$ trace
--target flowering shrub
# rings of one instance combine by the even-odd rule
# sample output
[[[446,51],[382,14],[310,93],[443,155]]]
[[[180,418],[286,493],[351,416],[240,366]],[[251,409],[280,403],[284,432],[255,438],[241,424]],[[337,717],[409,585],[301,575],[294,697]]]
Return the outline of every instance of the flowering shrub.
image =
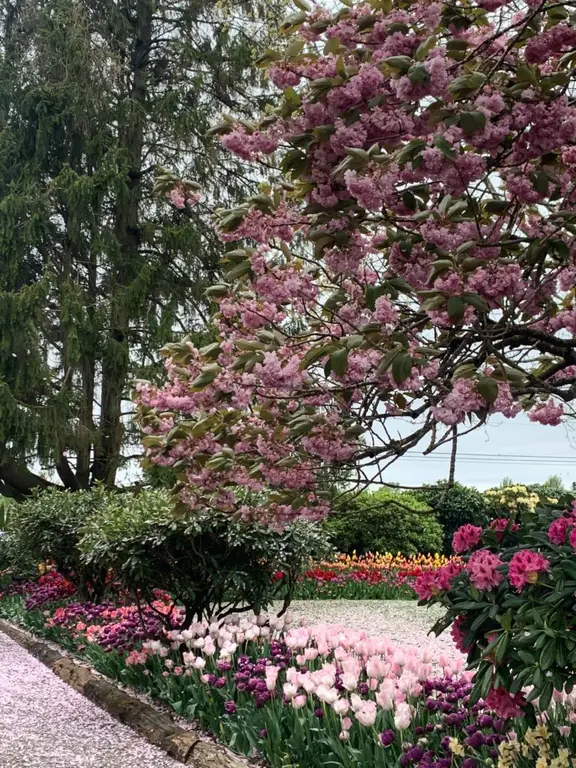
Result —
[[[339,555],[334,559],[318,563],[306,572],[299,581],[295,591],[295,599],[415,599],[414,582],[416,577],[426,571],[434,571],[449,563],[451,559],[438,555],[419,555],[408,558],[398,555],[374,553],[362,556]]]
[[[414,768],[487,768],[491,766],[533,768],[544,754],[553,760],[547,768],[563,768],[566,749],[571,756],[576,748],[576,694],[557,696],[534,731],[529,728],[511,705],[501,717],[494,712],[495,694],[474,704],[470,700],[474,672],[462,672],[464,657],[455,649],[454,656],[435,658],[428,648],[398,647],[388,639],[338,625],[296,625],[292,617],[230,617],[223,623],[195,623],[185,628],[180,612],[171,631],[158,622],[153,627],[154,638],[144,640],[138,632],[135,607],[70,603],[64,606],[21,613],[19,620],[88,659],[97,669],[166,701],[180,715],[196,719],[234,749],[277,768],[287,765],[318,768],[330,762],[349,768],[362,764],[383,768],[406,766]],[[165,610],[169,602],[159,596],[158,609]],[[0,615],[6,601],[0,600]]]
[[[524,485],[512,485],[499,488],[486,490],[484,494],[494,513],[498,516],[508,516],[524,511],[533,511],[540,500],[540,495],[530,490]]]
[[[232,153],[281,170],[240,206],[215,210],[219,238],[226,243],[223,280],[207,290],[215,305],[214,342],[200,349],[187,340],[166,346],[166,385],[139,382],[137,396],[148,461],[178,470],[182,512],[213,510],[279,526],[295,518],[322,519],[331,507],[317,475],[330,464],[347,479],[353,464],[362,480],[427,438],[429,451],[497,414],[510,419],[523,410],[534,423],[557,426],[576,395],[573,339],[576,329],[574,204],[576,157],[576,106],[571,97],[576,31],[565,3],[497,0],[452,3],[368,0],[324,8],[298,0],[298,10],[281,28],[290,41],[280,51],[266,51],[259,62],[282,93],[278,106],[251,121],[226,119],[213,130]],[[395,418],[415,426],[396,430]]]
[[[540,504],[534,511],[524,510],[511,518],[497,520],[482,530],[467,525],[455,534],[454,540],[465,561],[464,567],[450,574],[424,574],[417,579],[416,588],[422,600],[446,605],[446,614],[434,628],[439,632],[452,624],[452,633],[458,647],[467,653],[470,664],[476,671],[473,699],[488,697],[499,711],[514,710],[532,716],[532,702],[537,699],[541,708],[546,710],[554,692],[571,691],[576,681],[576,640],[574,636],[574,596],[576,592],[576,503],[569,499],[563,504]]]
[[[485,525],[490,519],[489,509],[491,505],[483,493],[472,487],[465,486],[457,482],[450,486],[445,481],[437,484],[426,486],[422,489],[414,493],[416,498],[427,504],[433,511],[437,520],[443,528],[444,542],[442,551],[446,554],[452,553],[452,538],[455,531],[463,524]]]

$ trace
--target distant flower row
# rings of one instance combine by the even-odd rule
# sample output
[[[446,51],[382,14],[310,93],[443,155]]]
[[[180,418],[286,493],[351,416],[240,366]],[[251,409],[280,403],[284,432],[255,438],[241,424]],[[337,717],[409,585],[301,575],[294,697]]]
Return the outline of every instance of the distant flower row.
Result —
[[[460,558],[449,558],[439,554],[405,557],[400,554],[382,553],[371,553],[361,556],[340,554],[333,559],[317,563],[304,574],[297,587],[296,598],[304,599],[416,599],[414,584],[417,577],[424,573],[433,573],[451,564],[461,564]],[[276,578],[282,578],[282,574],[278,573]]]

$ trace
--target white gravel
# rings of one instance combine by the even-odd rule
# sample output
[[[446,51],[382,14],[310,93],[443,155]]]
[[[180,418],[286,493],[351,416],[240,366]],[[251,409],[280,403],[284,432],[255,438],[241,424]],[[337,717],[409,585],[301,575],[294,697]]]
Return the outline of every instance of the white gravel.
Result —
[[[177,768],[180,764],[136,735],[132,730],[116,721],[66,684],[26,651],[0,632],[0,768]]]
[[[427,646],[433,651],[436,659],[442,654],[448,657],[454,657],[462,655],[455,647],[449,632],[445,632],[437,638],[427,634],[431,627],[443,614],[443,610],[440,606],[422,607],[415,601],[392,600],[316,600],[314,601],[296,601],[291,604],[290,611],[297,617],[305,616],[310,624],[341,624],[347,627],[366,630],[369,635],[387,637],[399,645],[417,647]]]

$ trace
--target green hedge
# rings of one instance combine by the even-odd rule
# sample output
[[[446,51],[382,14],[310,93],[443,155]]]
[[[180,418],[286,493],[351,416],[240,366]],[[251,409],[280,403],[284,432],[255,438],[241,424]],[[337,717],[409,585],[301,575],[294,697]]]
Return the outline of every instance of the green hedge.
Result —
[[[464,524],[469,524],[484,526],[492,518],[490,501],[482,493],[476,489],[456,483],[449,488],[446,483],[439,483],[415,492],[415,498],[431,507],[444,530],[442,550],[445,554],[452,554],[452,538],[454,531]]]
[[[364,492],[328,519],[324,525],[337,551],[349,553],[384,552],[400,553],[406,556],[439,552],[442,548],[443,538],[443,530],[430,507],[410,494],[384,489],[373,492]]]

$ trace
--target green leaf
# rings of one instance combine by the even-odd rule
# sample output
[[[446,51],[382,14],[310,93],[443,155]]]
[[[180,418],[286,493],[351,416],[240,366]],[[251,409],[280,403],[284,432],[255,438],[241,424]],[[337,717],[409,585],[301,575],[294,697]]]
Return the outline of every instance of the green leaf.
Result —
[[[392,56],[384,59],[383,63],[394,69],[398,70],[402,73],[406,73],[410,68],[412,66],[413,62],[411,58],[407,56]]]
[[[551,668],[555,661],[556,657],[556,642],[553,640],[549,640],[544,646],[540,655],[539,663],[542,670],[546,671]]]
[[[345,348],[341,348],[332,353],[331,358],[331,363],[332,371],[338,375],[343,376],[347,370],[349,349]]]
[[[547,710],[550,705],[552,697],[553,691],[553,683],[549,680],[545,682],[540,695],[538,705],[540,710],[544,712]]]
[[[422,64],[415,64],[410,67],[407,73],[409,79],[413,84],[424,83],[429,81],[430,77],[424,65]]]
[[[457,153],[453,146],[442,136],[439,135],[434,138],[434,143],[437,148],[448,158],[453,160],[457,158]]]
[[[482,112],[476,111],[472,111],[470,112],[463,112],[459,118],[459,124],[466,136],[471,136],[477,131],[481,130],[485,127],[486,121],[486,117]]]
[[[509,201],[494,199],[485,201],[483,204],[483,207],[486,212],[491,213],[500,214],[505,212],[508,208],[510,204]]]
[[[491,404],[495,402],[498,396],[499,390],[497,382],[490,377],[484,376],[479,379],[477,386],[477,390],[487,403]]]
[[[436,36],[429,36],[418,46],[414,54],[414,58],[418,61],[423,61],[432,48],[434,48],[436,41]]]
[[[400,385],[408,378],[412,369],[413,360],[410,354],[401,352],[395,356],[392,365],[392,375],[395,382]]]
[[[462,295],[463,301],[470,305],[474,307],[481,312],[489,312],[490,308],[488,304],[484,298],[477,294],[467,293]]]
[[[549,181],[548,175],[541,171],[534,171],[529,177],[535,190],[544,197],[548,193]]]
[[[301,362],[300,367],[301,370],[309,367],[334,350],[332,345],[323,345],[325,346],[312,347],[305,355]]]
[[[465,312],[466,307],[465,303],[461,297],[457,296],[449,296],[447,303],[447,310],[449,318],[454,322],[458,322],[463,319]]]

